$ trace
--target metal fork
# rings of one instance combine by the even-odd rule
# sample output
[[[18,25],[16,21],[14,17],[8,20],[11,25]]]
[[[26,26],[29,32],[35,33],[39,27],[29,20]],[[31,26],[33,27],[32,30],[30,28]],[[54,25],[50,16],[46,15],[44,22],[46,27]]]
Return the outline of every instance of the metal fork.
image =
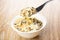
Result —
[[[36,8],[37,13],[38,12],[42,10],[45,5],[51,1],[53,0],[50,0],[46,2],[40,6]]]

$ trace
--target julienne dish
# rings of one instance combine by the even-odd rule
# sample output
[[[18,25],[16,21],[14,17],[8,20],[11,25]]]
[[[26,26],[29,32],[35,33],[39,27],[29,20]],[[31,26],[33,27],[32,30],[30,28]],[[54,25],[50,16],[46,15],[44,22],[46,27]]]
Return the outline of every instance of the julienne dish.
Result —
[[[21,36],[26,38],[32,38],[36,36],[39,35],[40,32],[45,26],[46,25],[46,18],[40,14],[39,13],[32,15],[34,13],[36,12],[35,9],[34,10],[35,12],[32,13],[32,11],[28,8],[23,10],[21,15],[18,15],[15,18],[13,18],[13,20],[11,21],[11,26],[14,29],[14,31],[16,31]],[[29,13],[33,16],[29,16]],[[28,10],[26,11],[26,10]],[[26,14],[26,13],[28,13]],[[30,11],[30,12],[29,12]],[[31,12],[31,13],[30,12]]]

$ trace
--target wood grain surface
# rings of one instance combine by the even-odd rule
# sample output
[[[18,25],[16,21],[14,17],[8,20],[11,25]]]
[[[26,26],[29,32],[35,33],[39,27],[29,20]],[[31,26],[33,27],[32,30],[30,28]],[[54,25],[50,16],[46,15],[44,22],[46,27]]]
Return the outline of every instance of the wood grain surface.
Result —
[[[0,40],[60,40],[60,1],[58,0],[54,0],[45,5],[45,7],[38,13],[40,13],[46,17],[47,19],[47,24],[45,28],[40,32],[39,36],[36,37],[31,39],[25,38],[24,38],[20,36],[10,27],[10,23],[11,21],[15,16],[20,14],[20,9],[24,8],[25,7],[31,6],[36,7],[42,4],[46,1],[48,0],[35,0],[29,1],[31,0],[24,0],[26,1],[22,0],[18,1],[20,0],[0,0]]]

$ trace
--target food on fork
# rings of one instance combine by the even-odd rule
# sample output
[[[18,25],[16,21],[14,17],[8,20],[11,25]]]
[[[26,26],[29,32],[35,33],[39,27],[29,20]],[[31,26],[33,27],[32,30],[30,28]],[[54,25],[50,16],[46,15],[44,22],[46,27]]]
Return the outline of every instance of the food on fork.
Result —
[[[21,10],[21,16],[28,17],[29,17],[34,14],[36,13],[36,8],[32,7],[28,7]]]

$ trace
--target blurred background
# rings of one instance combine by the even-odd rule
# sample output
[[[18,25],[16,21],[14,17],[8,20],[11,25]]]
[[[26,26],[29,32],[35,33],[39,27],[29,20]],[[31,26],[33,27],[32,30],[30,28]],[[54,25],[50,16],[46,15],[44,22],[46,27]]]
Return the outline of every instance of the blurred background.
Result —
[[[35,7],[35,8],[41,5],[47,1],[49,0],[0,0],[0,40],[60,40],[60,0],[54,0],[46,4],[45,6],[39,13],[43,15],[47,18],[47,24],[45,28],[41,31],[40,35],[32,39],[29,39],[21,37],[10,27],[10,23],[13,18],[17,15],[20,15],[20,10],[26,7]]]

